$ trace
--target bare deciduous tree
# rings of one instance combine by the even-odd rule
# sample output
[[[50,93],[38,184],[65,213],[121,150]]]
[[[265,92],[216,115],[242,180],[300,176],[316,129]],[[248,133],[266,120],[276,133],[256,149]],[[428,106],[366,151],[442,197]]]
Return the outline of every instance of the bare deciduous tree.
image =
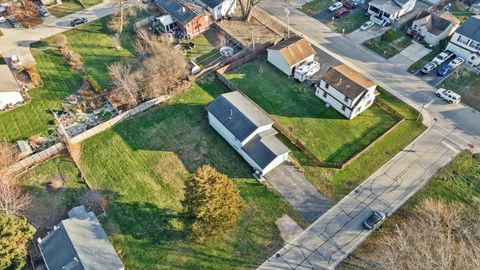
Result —
[[[17,161],[19,152],[18,151],[17,147],[13,144],[8,142],[0,142],[0,172],[8,167]]]
[[[3,211],[10,215],[21,216],[24,210],[26,210],[30,204],[32,200],[32,196],[25,192],[23,190],[10,175],[2,174],[4,175],[0,175],[0,212]]]
[[[134,73],[132,71],[132,65],[125,65],[120,62],[116,62],[108,66],[108,71],[113,83],[114,87],[115,98],[119,99],[123,104],[134,105],[138,103],[138,98],[140,91],[139,85]]]
[[[377,254],[375,260],[381,264],[383,269],[480,269],[480,224],[477,213],[472,219],[460,205],[451,205],[438,201],[427,199],[414,209],[412,214],[408,215],[405,221],[397,225],[393,235],[389,234],[379,240],[379,244],[373,254]]]
[[[80,201],[84,206],[90,209],[94,209],[98,207],[99,206],[103,209],[105,210],[108,206],[108,201],[101,191],[95,190],[88,190],[81,196]]]
[[[245,22],[250,20],[252,11],[255,6],[263,2],[265,0],[239,0],[242,8],[242,12],[244,15]]]

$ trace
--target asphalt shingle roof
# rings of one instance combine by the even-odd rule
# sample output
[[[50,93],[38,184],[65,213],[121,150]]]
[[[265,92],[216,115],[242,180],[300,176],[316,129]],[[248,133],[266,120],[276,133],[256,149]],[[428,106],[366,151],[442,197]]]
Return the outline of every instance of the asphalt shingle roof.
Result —
[[[216,7],[225,1],[226,0],[199,0],[211,8],[215,8]]]
[[[343,64],[336,67],[330,68],[327,72],[322,78],[325,82],[346,96],[353,100],[366,92],[368,88],[377,85],[357,72],[347,66]]]
[[[204,13],[202,7],[196,6],[192,3],[182,2],[178,0],[156,0],[155,3],[159,6],[165,10],[178,21],[182,22],[186,24],[196,17],[198,15]]]
[[[261,133],[257,135],[251,140],[242,147],[242,150],[258,165],[263,168],[269,165],[273,160],[279,156],[289,152],[290,151],[279,139],[275,137],[276,131],[272,129]]]
[[[478,17],[473,16],[468,19],[458,28],[456,32],[460,34],[476,41],[480,42],[480,18]]]
[[[274,45],[268,48],[268,50],[278,50],[283,57],[290,66],[294,65],[304,60],[314,54],[315,54],[315,51],[309,42],[305,39],[301,37],[294,37],[289,39],[281,41]]]

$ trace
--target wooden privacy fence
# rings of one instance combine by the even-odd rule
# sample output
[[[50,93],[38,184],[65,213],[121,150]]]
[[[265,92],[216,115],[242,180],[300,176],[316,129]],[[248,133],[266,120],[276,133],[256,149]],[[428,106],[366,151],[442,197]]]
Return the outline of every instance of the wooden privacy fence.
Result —
[[[52,146],[42,151],[35,154],[31,155],[24,159],[12,165],[7,169],[7,173],[9,174],[13,174],[18,173],[36,164],[40,163],[49,159],[63,151],[65,148],[63,144],[64,143],[57,143]]]

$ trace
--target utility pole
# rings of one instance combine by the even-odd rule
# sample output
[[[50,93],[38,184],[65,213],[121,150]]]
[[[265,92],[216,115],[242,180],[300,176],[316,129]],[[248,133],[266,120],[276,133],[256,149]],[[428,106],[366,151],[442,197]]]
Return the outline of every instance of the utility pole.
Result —
[[[287,26],[287,38],[290,38],[290,32],[289,21],[290,9],[289,11],[288,6],[286,6],[285,9],[286,18]]]

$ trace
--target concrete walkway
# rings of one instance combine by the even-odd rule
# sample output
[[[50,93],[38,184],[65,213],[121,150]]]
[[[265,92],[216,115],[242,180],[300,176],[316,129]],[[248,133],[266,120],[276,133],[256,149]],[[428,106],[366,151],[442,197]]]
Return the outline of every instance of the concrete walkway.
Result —
[[[266,175],[265,178],[299,213],[307,222],[312,223],[334,205],[334,203],[327,199],[321,194],[317,190],[304,176],[299,170],[289,163],[284,163],[273,170]]]

